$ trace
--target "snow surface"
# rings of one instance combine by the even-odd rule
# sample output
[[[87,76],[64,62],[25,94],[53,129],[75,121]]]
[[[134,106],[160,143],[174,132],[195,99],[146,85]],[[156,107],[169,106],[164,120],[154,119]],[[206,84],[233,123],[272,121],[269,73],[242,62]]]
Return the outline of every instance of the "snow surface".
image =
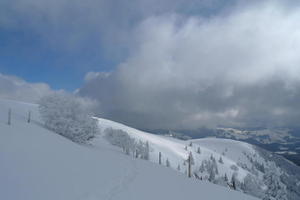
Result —
[[[94,147],[100,146],[106,129],[110,129],[121,130],[127,133],[130,137],[144,142],[148,141],[150,148],[150,162],[158,163],[160,151],[162,154],[162,165],[167,165],[166,160],[170,161],[170,167],[178,172],[186,175],[188,166],[186,161],[190,152],[192,153],[195,163],[192,167],[192,172],[193,176],[203,180],[202,182],[212,182],[228,188],[232,183],[232,176],[236,180],[237,190],[239,190],[257,197],[267,199],[294,200],[298,200],[300,196],[300,187],[296,184],[300,179],[300,168],[283,158],[279,157],[250,144],[229,139],[207,138],[185,141],[165,136],[156,135],[138,130],[116,122],[100,118],[94,118],[98,120],[102,135],[98,135],[91,143]],[[202,153],[196,152],[199,147]],[[229,179],[226,181],[225,176]]]
[[[227,139],[208,138],[195,140],[185,141],[180,140],[164,136],[156,135],[138,130],[116,122],[105,119],[100,118],[96,118],[99,122],[99,126],[102,130],[102,133],[106,128],[110,128],[122,130],[126,132],[131,136],[138,140],[147,141],[149,142],[151,152],[150,153],[150,160],[153,162],[158,163],[158,153],[162,151],[162,163],[166,163],[165,162],[167,158],[170,162],[172,168],[176,169],[180,164],[182,173],[186,173],[186,166],[183,166],[183,162],[188,159],[189,152],[192,152],[195,162],[194,168],[199,168],[203,160],[208,160],[212,155],[217,161],[221,156],[225,164],[219,166],[220,175],[225,176],[225,172],[228,177],[231,177],[236,171],[231,169],[230,166],[238,164],[236,163],[242,158],[244,162],[249,163],[249,160],[241,153],[246,152],[250,154],[255,152],[252,146],[246,143],[236,141]],[[238,166],[237,165],[238,170],[237,177],[241,182],[249,172],[245,171],[245,170]],[[103,140],[100,135],[91,143],[95,146],[98,146],[98,142]],[[197,148],[200,146],[201,154],[197,154]],[[226,148],[229,149],[230,147],[230,152],[225,152]],[[192,147],[189,146],[190,142],[194,143]],[[221,155],[224,151],[227,155]],[[187,150],[184,148],[187,147]]]
[[[93,146],[84,146],[76,144],[65,138],[43,128],[38,116],[37,105],[4,100],[0,100],[0,199],[7,200],[118,200],[137,200],[170,199],[174,200],[191,199],[211,199],[249,200],[256,198],[206,182],[188,178],[184,175],[162,166],[127,156],[121,153],[119,149],[108,144],[99,137],[94,141]],[[158,136],[141,135],[135,131],[136,137],[143,138],[160,148],[154,151],[164,150],[164,154],[175,157],[173,159],[186,158],[186,153],[182,143]],[[7,114],[10,107],[12,111],[12,124],[7,126]],[[29,109],[32,113],[32,120],[30,124],[25,121]],[[102,126],[110,122],[102,119]],[[153,153],[152,160],[156,160]],[[126,130],[134,132],[130,128]]]

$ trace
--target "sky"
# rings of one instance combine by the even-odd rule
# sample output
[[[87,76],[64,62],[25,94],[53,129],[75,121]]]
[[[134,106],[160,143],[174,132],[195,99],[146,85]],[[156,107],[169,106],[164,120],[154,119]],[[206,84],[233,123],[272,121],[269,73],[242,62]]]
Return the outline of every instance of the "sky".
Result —
[[[213,127],[218,126],[251,127],[282,127],[299,126],[300,112],[300,31],[299,25],[300,17],[299,2],[291,0],[265,0],[261,1],[227,0],[93,0],[82,1],[77,0],[1,0],[0,8],[0,97],[29,101],[35,101],[41,96],[58,90],[62,90],[96,100],[100,107],[95,111],[97,115],[118,121],[138,128],[149,129],[194,129],[204,126]]]

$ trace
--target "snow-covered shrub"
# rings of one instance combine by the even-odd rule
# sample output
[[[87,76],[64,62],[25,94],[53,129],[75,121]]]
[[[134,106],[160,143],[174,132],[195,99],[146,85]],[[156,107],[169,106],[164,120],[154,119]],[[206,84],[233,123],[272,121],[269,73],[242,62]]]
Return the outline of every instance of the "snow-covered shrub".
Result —
[[[234,171],[238,171],[238,167],[235,165],[231,165],[230,168]]]
[[[219,158],[219,163],[224,164],[222,157]]]
[[[148,142],[137,141],[133,138],[130,137],[128,133],[122,130],[116,129],[108,128],[104,130],[106,140],[113,145],[117,146],[122,148],[125,153],[129,155],[130,154],[135,155],[135,157],[147,160],[149,159],[149,153],[150,149],[149,144]]]
[[[126,154],[130,154],[130,153],[134,154],[136,149],[135,148],[136,144],[135,140],[128,135],[128,133],[127,133],[122,130],[118,130],[110,128],[106,129],[105,130],[105,137],[107,141],[113,145],[117,146],[123,149],[123,150]]]
[[[213,158],[212,160],[211,158],[207,160],[203,160],[200,166],[199,171],[204,178],[204,180],[208,180],[212,182],[215,182],[216,175],[220,174],[219,173],[218,166],[216,160]]]
[[[261,181],[254,176],[249,174],[246,174],[248,175],[244,178],[244,182],[241,185],[241,190],[246,193],[251,194],[257,197],[261,197],[264,196],[263,192],[261,188],[261,186],[264,184]]]
[[[93,119],[91,113],[88,111],[91,104],[85,102],[80,98],[66,94],[56,93],[46,96],[42,97],[39,102],[39,111],[46,128],[47,128],[78,143],[84,143],[90,139],[94,137],[98,130],[97,122]]]
[[[280,175],[281,173],[279,167],[278,169],[276,165],[274,162],[270,162],[268,170],[266,170],[266,172],[264,175],[264,184],[268,187],[266,193],[265,191],[265,196],[264,200],[269,199],[276,199],[285,200],[289,199],[287,197],[286,185],[283,184],[281,180]]]

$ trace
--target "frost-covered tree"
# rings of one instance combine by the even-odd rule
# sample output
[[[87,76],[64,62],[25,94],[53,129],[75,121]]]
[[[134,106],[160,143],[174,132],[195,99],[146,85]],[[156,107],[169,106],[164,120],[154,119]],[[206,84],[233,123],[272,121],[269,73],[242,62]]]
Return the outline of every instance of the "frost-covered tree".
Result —
[[[128,133],[121,130],[109,128],[106,129],[104,131],[105,136],[104,134],[105,139],[113,145],[120,147],[121,147],[126,154],[130,154],[130,152],[135,152],[138,158],[139,152],[136,147],[136,143],[134,139],[129,136]]]
[[[195,163],[195,162],[192,152],[191,153],[190,151],[188,160],[191,164],[192,165],[196,164]],[[190,159],[190,160],[189,161],[189,159]]]
[[[215,171],[212,169],[210,169],[209,172],[209,176],[208,180],[211,182],[213,182],[215,179]]]
[[[170,162],[167,158],[166,162],[166,166],[169,167],[171,166]]]
[[[213,155],[211,153],[210,159],[213,161],[215,161],[215,159]]]
[[[222,157],[219,158],[219,163],[223,164],[224,163]]]
[[[231,180],[232,187],[235,191],[236,189],[236,174],[233,174]]]
[[[204,162],[202,162],[199,168],[199,170],[202,174],[205,170]]]
[[[148,141],[146,142],[139,141],[139,142],[135,144],[135,147],[140,158],[145,160],[149,160],[149,152],[150,150]]]
[[[108,128],[103,132],[105,133],[104,138],[113,145],[117,146],[123,149],[123,150],[127,155],[131,154],[137,158],[139,158],[147,160],[149,159],[149,153],[150,149],[149,144],[148,142],[136,141],[134,138],[130,137],[128,133],[122,130],[116,129]]]
[[[149,156],[150,150],[149,143],[148,140],[145,144],[145,147],[144,156],[143,156],[145,160],[149,160],[150,154]]]
[[[275,199],[286,200],[288,199],[287,196],[286,186],[281,182],[280,177],[280,171],[276,166],[274,162],[272,162],[269,167],[264,176],[264,180],[265,186],[266,184],[268,188],[264,195],[266,195],[264,199]]]
[[[224,176],[224,181],[228,182],[228,178],[226,172]]]
[[[238,167],[235,165],[233,164],[229,167],[234,171],[238,171]]]
[[[57,133],[70,139],[75,142],[80,143],[84,143],[90,139],[94,137],[98,130],[97,122],[92,118],[92,113],[88,111],[91,104],[86,103],[80,98],[71,95],[55,93],[47,96],[42,97],[39,102],[39,109],[42,119],[44,122],[45,127]]]
[[[246,193],[254,195],[258,197],[262,197],[264,196],[263,192],[264,193],[261,189],[261,185],[263,185],[263,183],[256,177],[250,174],[246,174],[248,175],[244,178],[244,182],[242,183],[241,184],[241,190]]]
[[[188,177],[191,177],[192,175],[192,165],[194,165],[195,164],[194,159],[192,153],[193,152],[190,152],[187,160],[188,164]]]
[[[199,146],[197,149],[197,153],[200,154],[201,154],[201,150]]]

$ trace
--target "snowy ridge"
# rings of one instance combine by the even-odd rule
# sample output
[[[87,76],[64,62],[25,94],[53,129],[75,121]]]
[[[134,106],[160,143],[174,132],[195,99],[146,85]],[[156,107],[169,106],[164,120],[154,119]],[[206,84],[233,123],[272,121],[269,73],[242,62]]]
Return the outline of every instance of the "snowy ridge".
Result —
[[[97,142],[97,147],[79,145],[59,135],[47,130],[41,126],[41,122],[38,115],[37,105],[8,101],[0,100],[0,199],[7,200],[117,200],[137,200],[170,199],[175,200],[203,198],[213,200],[238,200],[242,199],[247,200],[257,199],[256,198],[206,182],[198,181],[194,179],[189,179],[185,176],[167,168],[156,165],[149,162],[138,159],[134,159],[121,153],[119,149],[107,144],[108,143],[98,137]],[[7,125],[7,112],[10,107],[12,110],[12,116],[11,125]],[[29,110],[32,112],[32,123],[27,123],[26,118]],[[174,152],[174,157],[180,155]],[[175,143],[170,140],[168,144]]]
[[[186,141],[179,140],[164,136],[155,135],[132,128],[122,124],[105,119],[97,118],[103,134],[108,127],[109,128],[126,132],[135,139],[149,142],[150,148],[150,161],[158,163],[158,152],[161,152],[163,160],[162,164],[166,166],[166,160],[170,161],[170,167],[185,174],[187,173],[187,167],[186,160],[190,152],[192,153],[195,163],[192,167],[194,176],[200,177],[204,181],[209,181],[227,187],[232,184],[231,180],[233,176],[236,182],[236,189],[257,197],[268,199],[274,198],[277,199],[288,199],[295,200],[300,198],[300,188],[298,182],[300,182],[300,173],[299,168],[281,157],[279,162],[276,156],[267,151],[263,151],[256,147],[247,143],[226,139],[209,138]],[[96,138],[92,143],[94,146],[98,146],[98,142],[102,140],[102,135]],[[294,176],[294,181],[290,181],[285,177]],[[201,153],[196,153],[200,147]],[[224,181],[225,177],[229,180]]]

